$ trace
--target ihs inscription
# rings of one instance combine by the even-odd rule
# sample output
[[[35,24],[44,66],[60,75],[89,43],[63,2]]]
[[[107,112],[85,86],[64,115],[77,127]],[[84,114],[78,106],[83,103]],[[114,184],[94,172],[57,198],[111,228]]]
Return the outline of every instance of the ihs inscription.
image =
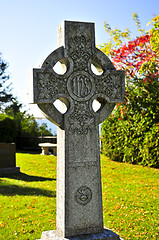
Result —
[[[73,99],[77,101],[85,101],[89,99],[92,95],[94,92],[94,80],[91,75],[86,72],[83,72],[79,71],[74,73],[73,73],[68,80],[67,85],[68,92]]]
[[[80,98],[81,97],[83,97],[88,96],[91,91],[92,85],[91,81],[85,76],[78,74],[80,75],[75,76],[72,80],[72,93],[76,96]]]

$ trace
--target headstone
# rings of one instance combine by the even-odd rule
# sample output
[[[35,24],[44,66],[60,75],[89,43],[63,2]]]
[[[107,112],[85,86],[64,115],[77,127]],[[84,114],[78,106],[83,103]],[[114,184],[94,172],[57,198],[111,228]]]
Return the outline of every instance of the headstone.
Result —
[[[18,167],[16,167],[16,156],[15,158],[16,148],[15,143],[0,143],[0,175],[4,175],[11,174],[19,173],[20,172],[20,168]]]
[[[61,46],[50,54],[46,59],[40,68],[33,70],[34,88],[34,103],[36,103],[48,119],[58,126],[57,137],[57,197],[56,220],[56,231],[43,232],[41,240],[62,239],[120,239],[119,236],[103,227],[102,195],[101,182],[100,156],[99,135],[99,124],[107,118],[113,110],[116,103],[124,101],[125,89],[125,85],[124,81],[125,75],[124,71],[117,71],[108,57],[95,47],[95,42],[94,23],[65,21],[59,28],[59,41]],[[66,66],[67,70],[63,75],[57,74],[52,67],[59,61]],[[59,98],[67,107],[67,111],[63,114],[57,110],[53,104]],[[102,105],[98,111],[94,111],[92,106],[95,99]],[[91,64],[104,73],[97,75],[92,71]]]

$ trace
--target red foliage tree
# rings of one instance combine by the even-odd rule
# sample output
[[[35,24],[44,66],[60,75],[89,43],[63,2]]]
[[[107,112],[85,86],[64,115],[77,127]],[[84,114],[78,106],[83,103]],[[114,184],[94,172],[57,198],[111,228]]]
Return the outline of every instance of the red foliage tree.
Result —
[[[126,76],[126,103],[118,104],[113,113],[113,115],[104,122],[102,128],[103,148],[103,152],[114,160],[131,162],[136,163],[140,163],[144,165],[155,166],[159,166],[159,159],[158,161],[159,150],[159,93],[157,89],[159,88],[159,52],[157,46],[155,45],[157,33],[159,25],[159,16],[153,19],[153,28],[148,32],[142,31],[142,35],[133,40],[130,40],[126,43],[122,44],[122,41],[113,48],[109,49],[105,47],[108,50],[112,60],[117,69],[121,69],[125,70]],[[113,31],[111,29],[111,35],[116,36],[117,30]],[[112,131],[116,131],[116,135],[112,135]]]

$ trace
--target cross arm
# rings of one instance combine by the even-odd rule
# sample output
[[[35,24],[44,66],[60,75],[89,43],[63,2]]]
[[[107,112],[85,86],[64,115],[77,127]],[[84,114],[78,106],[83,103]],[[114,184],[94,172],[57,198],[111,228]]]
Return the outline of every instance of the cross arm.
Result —
[[[57,99],[59,98],[61,94],[63,95],[66,91],[66,79],[62,76],[56,75],[52,70],[41,68],[42,69],[33,69],[33,73],[34,81],[33,85],[34,91],[34,95],[33,97],[34,103],[52,103]]]
[[[121,70],[106,70],[108,71],[104,72],[103,76],[99,77],[96,78],[96,94],[100,95],[102,94],[106,100],[107,102],[112,103],[124,102],[125,100],[125,71]]]

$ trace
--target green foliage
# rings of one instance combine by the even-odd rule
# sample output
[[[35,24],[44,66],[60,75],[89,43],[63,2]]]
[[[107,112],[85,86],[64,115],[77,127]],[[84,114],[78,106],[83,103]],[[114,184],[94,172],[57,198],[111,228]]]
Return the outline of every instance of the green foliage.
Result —
[[[46,123],[42,123],[40,127],[39,125],[38,131],[40,136],[52,136],[51,129],[49,129],[47,128],[47,124]]]
[[[40,127],[39,125],[36,121],[33,115],[28,114],[27,111],[23,111],[21,110],[22,106],[23,105],[18,103],[17,99],[13,98],[11,104],[7,107],[5,108],[4,113],[0,113],[0,142],[16,142],[16,137],[31,137],[48,136],[52,136],[51,129],[48,129],[46,124],[44,122]]]
[[[17,123],[19,131],[18,135],[20,136],[35,137],[43,135],[44,136],[48,135],[47,136],[52,135],[51,130],[52,129],[47,129],[47,125],[46,124],[42,124],[40,127],[39,125],[36,121],[33,115],[30,115],[27,111],[23,111],[20,109],[24,106],[18,102],[16,98],[12,99],[12,104],[11,104],[5,109],[5,113],[14,118]]]
[[[110,36],[111,37],[108,43],[104,43],[103,45],[98,45],[99,49],[105,53],[107,55],[111,55],[111,50],[112,48],[115,49],[121,46],[126,40],[130,40],[130,32],[128,28],[125,29],[125,31],[121,31],[120,29],[116,28],[113,30],[112,29],[108,23],[106,22],[104,22],[104,25],[106,33],[108,33]]]
[[[2,58],[0,53],[0,115],[0,141],[3,142],[11,142],[15,141],[17,136],[31,137],[35,137],[43,135],[44,136],[48,135],[52,136],[51,129],[48,129],[46,124],[42,124],[42,126],[39,126],[34,117],[26,112],[21,110],[23,106],[22,104],[18,102],[17,98],[14,98],[12,94],[10,93],[11,89],[10,88],[10,84],[7,84],[7,80],[9,80],[9,76],[6,72],[8,65]]]
[[[22,126],[21,136],[39,136],[38,128],[38,124],[35,119],[33,115],[27,114],[25,114],[21,116],[21,128]]]
[[[8,64],[2,59],[1,54],[0,52],[0,110],[1,110],[3,105],[8,102],[11,101],[12,97],[12,94],[10,93],[11,89],[10,88],[10,84],[8,84],[9,75],[6,74],[6,70],[8,66]]]
[[[133,15],[133,19],[135,22],[139,32],[142,34],[148,34],[148,32],[141,28],[141,22],[137,13],[134,13]]]
[[[22,154],[16,154],[17,166],[19,166],[21,170],[21,175],[0,178],[0,239],[13,240],[19,239],[22,240],[31,240],[40,239],[42,232],[57,228],[56,227],[56,156],[44,156],[36,154]],[[127,164],[114,162],[102,155],[101,158],[101,167],[103,195],[103,208],[104,226],[105,226],[117,233],[124,239],[132,240],[143,240],[158,239],[159,236],[158,219],[159,212],[157,207],[159,196],[159,188],[158,184],[159,170],[140,166],[134,166]]]
[[[11,117],[5,114],[0,114],[0,142],[6,142],[8,143],[15,142],[16,136],[17,136],[18,128],[17,122]]]
[[[152,124],[152,118],[147,118],[143,112],[141,114],[132,114],[132,116],[128,115],[123,118],[121,117],[124,106],[122,105],[115,110],[113,117],[109,117],[102,125],[102,152],[113,160],[121,162],[126,162],[134,164],[140,164],[146,166],[159,167],[159,158],[158,160],[159,152],[159,125]]]
[[[21,132],[21,136],[29,136],[33,137],[40,136],[52,136],[52,134],[51,129],[48,129],[47,124],[43,123],[42,124],[41,126],[37,123],[33,115],[31,115],[27,113],[26,113],[21,116],[21,126],[22,130]]]
[[[102,149],[103,153],[112,159],[121,162],[129,162],[129,163],[145,165],[155,167],[159,167],[159,122],[159,91],[156,90],[159,89],[159,56],[157,51],[158,46],[151,40],[157,36],[158,16],[152,20],[153,26],[149,34],[145,33],[145,30],[141,31],[141,24],[137,15],[134,15],[136,23],[142,35],[142,36],[130,41],[126,44],[122,45],[117,49],[111,49],[111,55],[113,63],[117,66],[118,69],[124,69],[126,72],[126,99],[125,103],[119,104],[116,107],[113,113],[102,125]]]
[[[152,35],[150,43],[151,43],[152,50],[157,53],[158,56],[159,54],[159,15],[155,17],[154,17],[151,22],[148,23],[148,25],[151,24],[153,24],[153,27],[150,32]]]

